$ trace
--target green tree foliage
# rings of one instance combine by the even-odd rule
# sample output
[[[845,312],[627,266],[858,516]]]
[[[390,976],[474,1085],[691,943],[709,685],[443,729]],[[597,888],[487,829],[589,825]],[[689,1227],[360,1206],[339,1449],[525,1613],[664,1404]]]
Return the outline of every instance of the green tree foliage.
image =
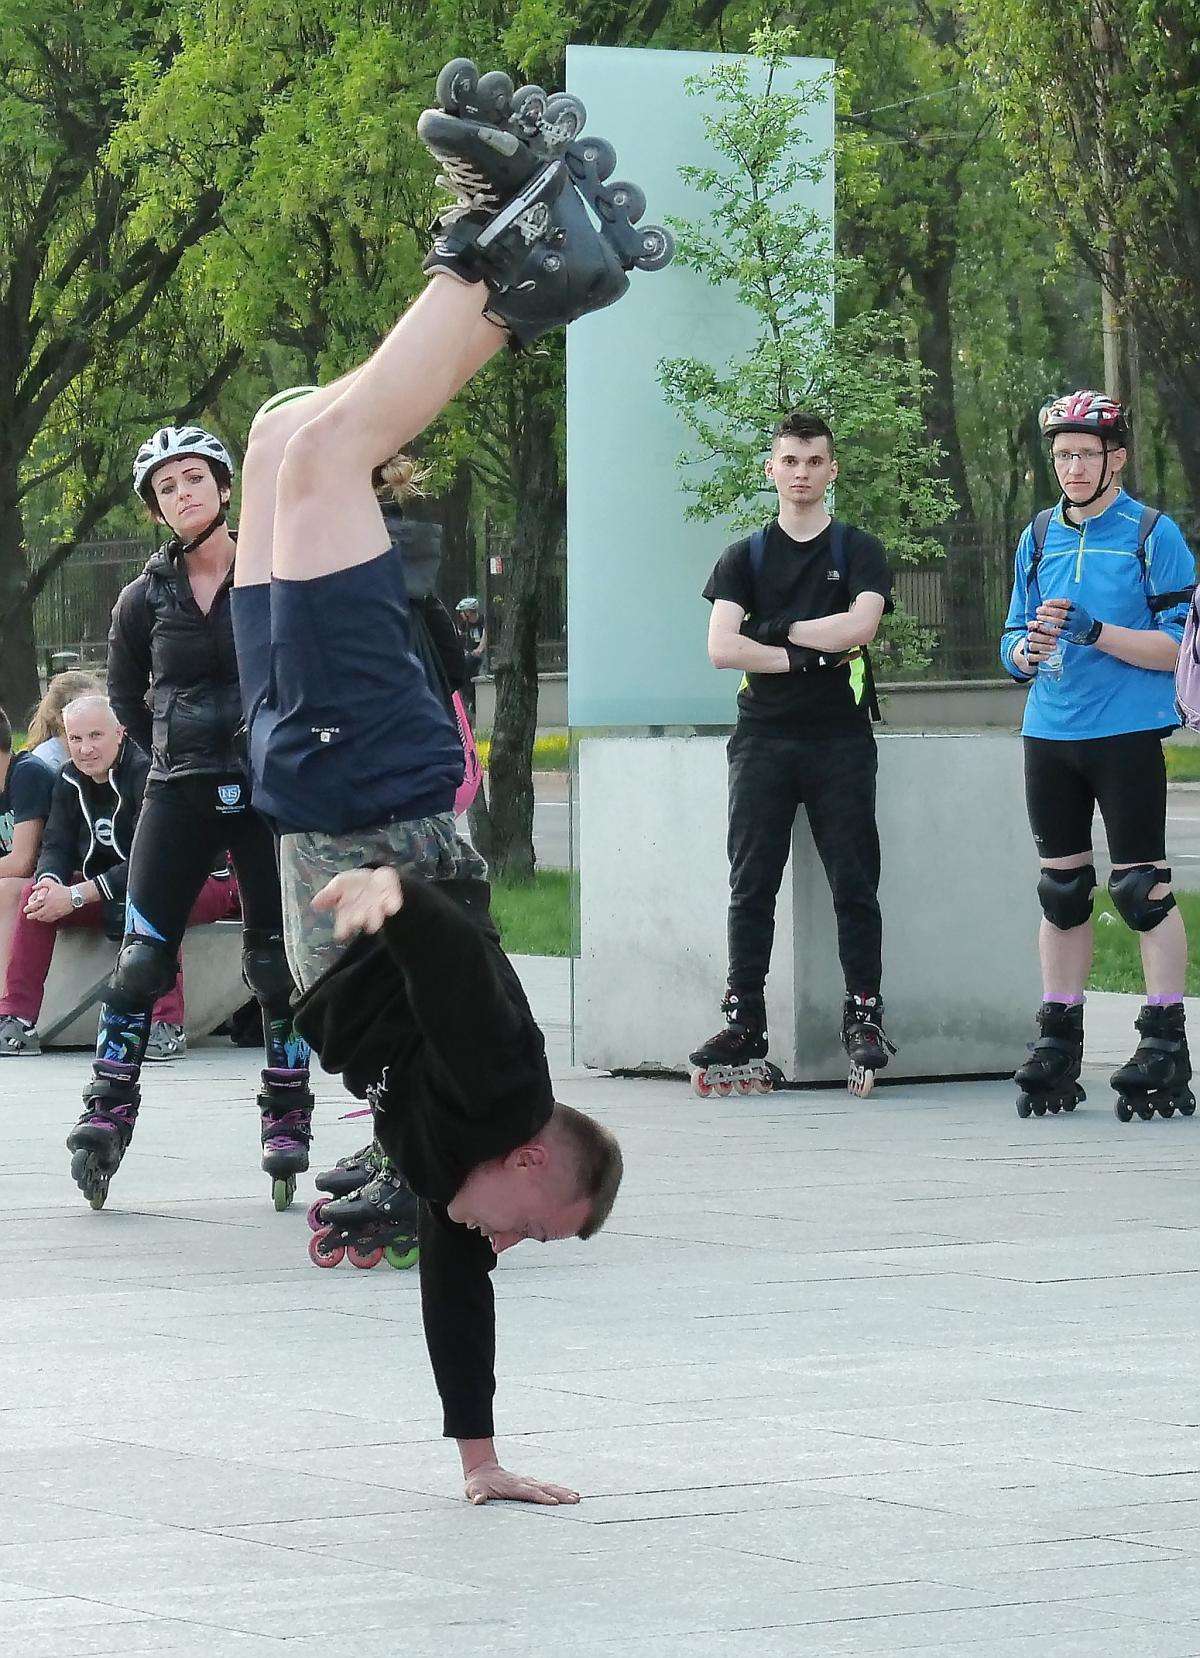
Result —
[[[218,202],[211,191],[199,191],[163,237],[150,236],[131,223],[136,204],[128,174],[107,164],[107,147],[122,119],[125,80],[172,49],[158,37],[164,8],[160,0],[133,0],[116,13],[59,0],[0,0],[0,631],[0,698],[21,710],[37,693],[31,599],[75,545],[128,490],[130,449],[147,428],[170,414],[195,414],[215,396],[239,360],[216,323],[203,320],[186,269],[186,258],[215,220]],[[47,509],[58,544],[31,570],[27,559],[25,516],[30,507]]]
[[[763,30],[754,40],[754,52],[766,62],[765,78],[742,59],[731,59],[690,83],[689,91],[713,97],[718,111],[703,120],[717,163],[681,168],[684,178],[703,192],[710,210],[701,224],[678,224],[680,259],[715,285],[728,284],[755,319],[755,341],[748,352],[719,367],[699,358],[664,360],[659,373],[668,399],[694,434],[700,451],[679,458],[695,518],[729,516],[747,525],[762,519],[763,461],[773,427],[783,414],[798,407],[823,415],[838,435],[840,509],[850,519],[871,526],[899,562],[925,560],[940,550],[925,532],[952,511],[953,499],[939,475],[940,452],[927,436],[921,403],[924,370],[906,354],[896,319],[878,310],[862,310],[834,328],[832,287],[837,266],[845,283],[855,279],[855,261],[835,261],[825,218],[805,203],[805,192],[821,184],[832,159],[807,147],[803,135],[805,113],[827,97],[828,84],[819,81],[790,94],[779,89],[778,70],[795,45],[790,31]]]
[[[1200,509],[1200,339],[1194,322],[1200,311],[1200,204],[1196,172],[1200,142],[1200,7],[1195,0],[1090,0],[1088,5],[1047,4],[1045,0],[978,0],[972,8],[974,61],[983,94],[995,110],[1022,201],[1055,230],[1063,255],[1079,261],[1098,277],[1106,274],[1138,325],[1140,350],[1150,360],[1163,406],[1182,458],[1195,511]]]

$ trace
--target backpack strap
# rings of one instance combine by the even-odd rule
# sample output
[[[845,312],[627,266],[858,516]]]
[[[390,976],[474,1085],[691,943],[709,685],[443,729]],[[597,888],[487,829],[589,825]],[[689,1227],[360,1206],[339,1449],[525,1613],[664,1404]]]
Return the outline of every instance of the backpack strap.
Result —
[[[1151,615],[1156,616],[1181,604],[1189,602],[1193,598],[1194,588],[1184,588],[1160,594],[1149,593],[1149,564],[1146,551],[1152,533],[1162,515],[1158,509],[1143,506],[1140,520],[1136,552],[1141,566],[1143,582],[1147,587],[1147,602]]]
[[[751,535],[749,545],[749,566],[752,579],[756,584],[761,572],[764,560],[768,527],[761,527]]]
[[[1045,508],[1036,514],[1030,525],[1032,548],[1029,566],[1026,575],[1027,584],[1035,579],[1037,570],[1042,558],[1049,527],[1053,519],[1055,508]]]
[[[864,645],[861,649],[861,659],[863,667],[863,700],[867,703],[868,711],[872,722],[882,722],[882,716],[877,694],[871,652]],[[830,522],[830,556],[841,580],[846,581],[848,570],[848,563],[845,550],[846,524],[835,517]]]
[[[847,574],[847,563],[845,551],[845,524],[836,518],[832,518],[830,526],[830,556],[840,578],[845,581]]]

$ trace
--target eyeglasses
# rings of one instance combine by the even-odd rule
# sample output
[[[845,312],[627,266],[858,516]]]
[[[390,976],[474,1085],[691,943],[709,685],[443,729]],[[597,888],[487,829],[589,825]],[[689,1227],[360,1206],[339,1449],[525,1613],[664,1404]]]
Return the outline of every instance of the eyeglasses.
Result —
[[[1092,466],[1102,459],[1105,453],[1104,449],[1094,449],[1085,451],[1052,451],[1053,464],[1059,468],[1067,467],[1073,462],[1077,462],[1086,467]]]

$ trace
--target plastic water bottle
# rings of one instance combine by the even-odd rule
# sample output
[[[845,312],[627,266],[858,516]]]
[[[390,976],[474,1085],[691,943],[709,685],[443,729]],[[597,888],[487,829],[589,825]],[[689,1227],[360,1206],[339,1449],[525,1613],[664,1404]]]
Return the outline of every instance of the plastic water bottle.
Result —
[[[1060,680],[1063,674],[1064,660],[1061,644],[1059,642],[1051,653],[1040,665],[1039,672],[1054,680]]]

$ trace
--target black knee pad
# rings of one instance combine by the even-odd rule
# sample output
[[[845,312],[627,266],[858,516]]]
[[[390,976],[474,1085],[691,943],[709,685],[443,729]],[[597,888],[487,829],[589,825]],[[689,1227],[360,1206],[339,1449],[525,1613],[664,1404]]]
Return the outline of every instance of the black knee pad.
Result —
[[[282,933],[266,929],[246,928],[244,934],[242,965],[244,981],[264,1009],[287,1012],[295,986],[285,955]]]
[[[1108,889],[1117,912],[1131,929],[1140,933],[1149,932],[1158,926],[1176,905],[1175,895],[1171,892],[1161,899],[1150,899],[1148,895],[1154,886],[1172,881],[1172,869],[1145,863],[1110,873]]]
[[[105,1000],[122,1009],[134,1011],[149,1007],[173,985],[178,971],[178,954],[161,942],[136,935],[126,935],[109,982],[109,993]]]
[[[1088,863],[1075,869],[1042,868],[1037,891],[1043,914],[1052,925],[1062,930],[1069,930],[1084,924],[1091,918],[1096,877],[1094,866]]]

